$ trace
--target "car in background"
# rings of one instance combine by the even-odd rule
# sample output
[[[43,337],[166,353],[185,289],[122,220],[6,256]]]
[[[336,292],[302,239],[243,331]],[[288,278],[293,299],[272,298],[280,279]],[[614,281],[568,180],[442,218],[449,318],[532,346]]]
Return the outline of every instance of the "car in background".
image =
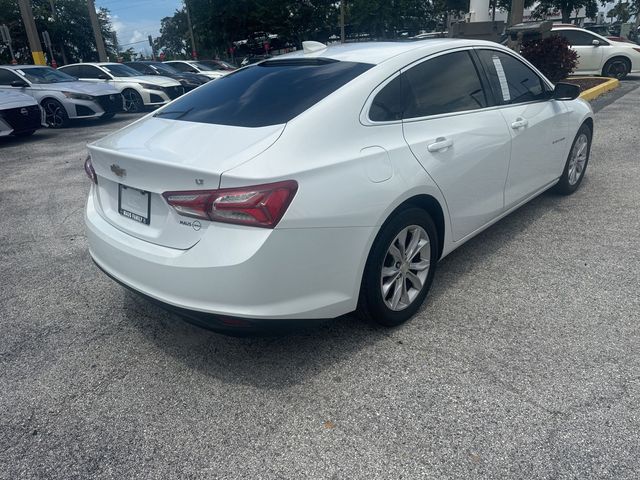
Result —
[[[109,84],[96,84],[80,81],[76,78],[65,73],[47,66],[33,65],[2,65],[0,69],[0,89],[17,91],[32,96],[42,107],[45,113],[45,120],[48,127],[59,128],[67,126],[70,119],[83,119],[92,118],[109,119],[122,110],[123,101],[119,91]]]
[[[191,90],[210,81],[209,77],[199,74],[187,72],[181,72],[169,65],[156,61],[133,61],[131,62],[125,62],[124,65],[131,67],[142,75],[157,75],[171,78],[180,82],[186,92]]]
[[[0,89],[0,137],[9,135],[20,136],[27,136],[31,135],[42,126],[45,125],[43,112],[36,100],[31,96],[15,91]]]
[[[412,42],[354,43],[330,47],[314,42],[303,42],[303,50],[250,66],[201,87],[148,116],[89,145],[85,169],[92,183],[84,216],[90,253],[99,268],[131,289],[216,328],[268,328],[278,321],[333,318],[355,310],[373,321],[392,327],[412,318],[425,299],[439,260],[485,229],[553,186],[561,195],[576,192],[585,176],[593,131],[593,113],[588,103],[579,98],[579,86],[562,83],[553,84],[516,52],[492,42],[449,38]]]
[[[214,60],[199,60],[199,63],[206,65],[212,68],[224,71],[228,71],[228,72],[236,70],[238,67],[226,61],[213,59]]]
[[[611,40],[588,30],[568,25],[553,25],[552,33],[566,38],[571,45],[572,49],[578,53],[578,65],[575,74],[588,75],[593,74],[622,79],[630,73],[640,72],[640,47],[636,44]]]
[[[162,62],[171,66],[181,72],[201,74],[213,80],[220,78],[229,72],[224,71],[219,68],[214,68],[198,61],[184,60],[174,60]]]
[[[126,112],[139,112],[145,107],[163,106],[184,93],[184,89],[178,81],[167,77],[148,75],[142,75],[137,71],[125,65],[117,63],[102,62],[98,63],[80,63],[63,66],[57,69],[84,81],[112,85],[123,95],[123,107]]]

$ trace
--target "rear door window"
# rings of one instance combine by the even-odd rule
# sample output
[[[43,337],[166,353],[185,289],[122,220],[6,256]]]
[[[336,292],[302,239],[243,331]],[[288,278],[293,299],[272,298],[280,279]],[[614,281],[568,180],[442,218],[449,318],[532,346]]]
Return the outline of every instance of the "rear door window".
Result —
[[[477,71],[471,57],[466,50],[443,55],[427,60],[420,64],[411,68],[404,73],[405,83],[407,91],[407,100],[404,115],[405,119],[480,109],[487,106],[487,99]]]
[[[164,118],[204,123],[249,127],[259,127],[286,123],[370,68],[370,64],[337,61],[324,59],[285,59],[268,61],[261,64],[241,69],[203,86],[186,96],[180,98],[155,115]]]
[[[494,50],[481,49],[477,52],[483,64],[495,98],[502,105],[514,104],[548,99],[547,89],[542,79],[529,67],[519,60],[508,54]]]
[[[405,99],[402,75],[399,75],[391,81],[378,92],[371,104],[369,115],[370,120],[380,122],[396,121],[402,119],[405,105]]]

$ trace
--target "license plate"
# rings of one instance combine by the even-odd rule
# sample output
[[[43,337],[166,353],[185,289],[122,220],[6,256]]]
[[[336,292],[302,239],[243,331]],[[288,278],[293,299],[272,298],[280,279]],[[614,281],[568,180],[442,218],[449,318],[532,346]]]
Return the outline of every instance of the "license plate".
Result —
[[[150,222],[150,211],[151,197],[149,192],[144,191],[120,184],[119,188],[118,209],[120,214],[135,221],[148,225]]]

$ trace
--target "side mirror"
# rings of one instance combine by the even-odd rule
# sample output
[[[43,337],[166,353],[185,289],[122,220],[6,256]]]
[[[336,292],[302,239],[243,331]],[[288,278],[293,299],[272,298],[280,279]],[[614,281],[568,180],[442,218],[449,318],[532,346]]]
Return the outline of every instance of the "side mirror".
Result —
[[[597,47],[598,46],[600,45],[600,41],[596,39],[593,39],[592,41],[592,45]]]
[[[99,74],[97,78],[101,80],[109,80],[109,77],[105,74]]]
[[[10,83],[11,87],[20,88],[28,87],[28,84],[25,82],[21,80],[15,80]]]
[[[580,93],[580,87],[576,85],[568,83],[558,82],[555,87],[552,98],[556,100],[564,101],[573,100],[579,97]]]

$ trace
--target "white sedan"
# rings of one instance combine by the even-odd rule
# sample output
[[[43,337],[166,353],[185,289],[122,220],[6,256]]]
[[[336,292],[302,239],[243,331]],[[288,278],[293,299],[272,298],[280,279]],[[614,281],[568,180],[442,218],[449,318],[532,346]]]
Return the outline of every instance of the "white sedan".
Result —
[[[90,145],[85,170],[93,183],[86,208],[86,224],[91,256],[101,269],[127,287],[218,328],[264,325],[275,319],[313,319],[335,317],[355,310],[383,325],[398,325],[416,314],[427,294],[438,261],[475,235],[549,188],[568,195],[578,188],[585,175],[593,132],[593,115],[589,104],[579,99],[576,85],[554,84],[514,52],[495,43],[469,40],[437,39],[411,43],[362,43],[331,47],[305,41],[304,50],[246,67],[197,89],[156,112]]]
[[[205,76],[213,80],[215,80],[222,77],[229,72],[221,67],[215,67],[208,63],[190,60],[174,60],[172,61],[165,61],[164,63],[184,73],[193,73]]]
[[[178,81],[167,77],[152,75],[142,75],[131,67],[118,63],[87,63],[66,65],[58,69],[81,80],[85,81],[102,83],[106,82],[120,91],[124,101],[124,110],[128,112],[138,112],[146,106],[150,107],[163,106],[184,93],[184,89]]]
[[[19,92],[0,89],[0,137],[12,135],[17,136],[30,136],[38,129],[45,125],[45,120],[43,112],[38,103],[33,97]]]
[[[552,27],[552,32],[566,38],[578,55],[578,66],[574,73],[584,75],[593,74],[622,79],[630,73],[640,73],[640,45],[634,43],[614,41],[584,29],[566,25]]]

